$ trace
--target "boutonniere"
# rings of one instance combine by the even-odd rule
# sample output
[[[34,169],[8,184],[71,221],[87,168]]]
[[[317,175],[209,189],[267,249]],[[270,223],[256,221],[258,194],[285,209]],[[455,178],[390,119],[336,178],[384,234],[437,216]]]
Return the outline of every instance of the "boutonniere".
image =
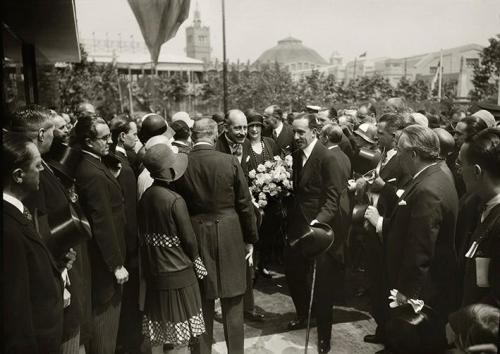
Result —
[[[402,201],[399,201],[398,205],[401,206],[406,206],[407,204],[408,203],[404,200],[400,200]]]

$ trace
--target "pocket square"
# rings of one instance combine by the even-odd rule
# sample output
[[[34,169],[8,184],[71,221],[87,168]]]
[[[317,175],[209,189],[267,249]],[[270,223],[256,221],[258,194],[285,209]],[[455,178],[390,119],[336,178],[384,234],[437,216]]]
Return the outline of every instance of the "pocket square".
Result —
[[[250,155],[248,155],[246,159],[247,164],[248,163],[250,159]]]
[[[404,200],[400,200],[402,201],[399,201],[398,205],[403,206],[407,205],[406,201]]]

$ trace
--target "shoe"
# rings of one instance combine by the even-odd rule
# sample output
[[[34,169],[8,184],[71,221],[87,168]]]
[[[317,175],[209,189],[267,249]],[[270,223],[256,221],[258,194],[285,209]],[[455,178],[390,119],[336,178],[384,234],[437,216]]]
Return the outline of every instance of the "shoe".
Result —
[[[263,277],[268,279],[272,279],[273,277],[273,276],[270,272],[270,271],[265,268],[260,268],[259,270],[259,274]]]
[[[319,340],[318,345],[318,352],[322,354],[323,353],[329,353],[331,349],[330,342],[329,340]]]
[[[296,319],[291,321],[290,321],[287,326],[289,330],[293,330],[302,329],[307,327],[307,323],[306,319]]]
[[[367,335],[363,338],[364,342],[369,343],[378,344],[382,344],[384,343],[383,340],[376,335],[369,334],[371,335]]]
[[[244,314],[244,318],[249,320],[251,321],[260,322],[264,322],[265,320],[265,315],[256,311],[257,310],[252,310],[254,311],[245,311]]]

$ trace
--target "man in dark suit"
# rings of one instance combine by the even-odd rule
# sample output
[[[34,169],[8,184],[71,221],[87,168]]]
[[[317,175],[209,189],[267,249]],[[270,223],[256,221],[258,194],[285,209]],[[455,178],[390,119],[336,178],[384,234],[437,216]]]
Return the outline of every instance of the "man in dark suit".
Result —
[[[264,122],[267,127],[262,134],[265,136],[272,137],[284,155],[287,155],[291,153],[293,149],[293,145],[294,137],[293,128],[288,124],[283,122],[283,113],[280,107],[276,105],[273,105],[266,108],[264,112]]]
[[[400,305],[405,304],[408,299],[420,299],[433,308],[442,324],[442,346],[446,343],[444,336],[444,324],[449,313],[455,308],[457,263],[454,238],[456,221],[458,210],[458,198],[451,179],[441,168],[438,163],[439,151],[439,139],[432,129],[417,125],[410,125],[403,130],[398,141],[398,150],[403,166],[413,177],[405,189],[392,213],[389,217],[381,217],[375,207],[369,207],[364,215],[378,232],[382,232],[385,252],[388,289],[395,289],[399,291],[396,302]],[[386,333],[388,344],[397,334]],[[400,352],[402,348],[394,348]]]
[[[465,142],[460,149],[458,165],[468,192],[477,195],[482,202],[483,210],[480,216],[480,221],[468,242],[466,254],[460,256],[465,258],[465,269],[462,305],[465,306],[476,303],[484,303],[499,307],[500,303],[500,247],[500,128],[490,128],[482,131]]]
[[[142,317],[140,313],[138,300],[139,292],[138,236],[137,215],[137,182],[134,171],[129,160],[129,151],[133,149],[138,140],[136,123],[123,117],[116,117],[110,121],[110,129],[113,142],[110,153],[120,162],[121,168],[117,179],[124,193],[124,203],[126,218],[125,230],[126,252],[125,266],[129,274],[129,280],[123,287],[122,305],[117,343],[117,351],[121,353],[131,352],[140,352],[140,347],[142,339],[141,328],[141,323]]]
[[[253,244],[258,240],[255,216],[251,202],[247,181],[240,165],[235,157],[215,150],[214,145],[217,138],[217,124],[211,119],[204,118],[195,122],[193,129],[194,146],[189,155],[188,167],[185,173],[174,185],[176,190],[186,201],[197,238],[201,256],[209,275],[201,282],[201,289],[206,332],[201,338],[195,352],[200,353],[211,353],[213,333],[214,303],[215,299],[220,298],[222,308],[224,331],[228,353],[243,353],[244,345],[243,318],[243,295],[247,289],[246,274],[246,259],[252,256]]]
[[[55,172],[43,158],[42,161],[43,169],[40,173],[40,187],[26,198],[25,205],[37,219],[38,230],[47,246],[52,253],[60,269],[64,274],[68,289],[71,296],[71,302],[64,312],[64,320],[62,354],[78,352],[80,339],[80,327],[84,325],[86,318],[81,318],[84,314],[82,305],[85,300],[84,287],[79,286],[86,275],[78,273],[79,265],[87,260],[87,256],[79,246],[64,255],[57,254],[58,245],[53,243],[48,220],[49,214],[59,212],[68,206],[71,202],[68,192]],[[66,124],[63,118],[43,107],[33,105],[19,110],[13,116],[11,122],[11,130],[21,132],[30,138],[37,147],[41,155],[46,158],[52,145],[61,144],[66,141],[68,132],[62,126]],[[76,256],[77,259],[75,269],[71,269]],[[70,283],[76,285],[70,287]]]
[[[239,110],[233,109],[228,112],[225,127],[225,132],[218,139],[216,145],[216,150],[236,156],[242,167],[246,180],[248,180],[248,163],[250,159],[250,143],[247,137],[247,119],[244,113]],[[253,292],[253,278],[252,274],[254,273],[253,266],[247,264],[248,269],[247,276],[247,291],[244,297],[244,312],[245,318],[256,321],[264,321],[264,315],[256,311]]]
[[[76,185],[82,207],[90,223],[93,237],[89,245],[89,252],[91,264],[92,276],[93,335],[91,343],[91,353],[114,354],[118,329],[122,294],[122,285],[129,279],[128,270],[124,267],[126,253],[125,230],[125,215],[123,191],[118,181],[103,163],[101,159],[109,153],[109,146],[112,142],[109,127],[102,118],[94,117],[81,117],[75,126],[74,144],[82,149],[83,157],[76,171]]]
[[[308,226],[319,222],[331,225],[335,233],[335,243],[329,251],[316,258],[317,270],[314,303],[314,314],[317,320],[318,328],[318,346],[320,353],[327,353],[330,349],[333,299],[332,284],[342,289],[343,277],[343,247],[346,236],[345,221],[348,212],[345,208],[347,201],[347,181],[350,175],[350,168],[346,160],[342,158],[339,149],[336,154],[321,144],[316,137],[319,125],[314,114],[304,114],[294,117],[293,125],[294,131],[294,144],[298,149],[293,154],[293,175],[294,197],[288,211],[288,230],[287,237],[291,241],[299,237]],[[304,327],[307,316],[310,290],[312,260],[304,257],[300,249],[288,247],[285,250],[285,272],[290,291],[297,313],[297,319],[289,323],[289,329],[295,329]]]
[[[40,154],[35,145],[27,137],[4,132],[2,144],[3,222],[3,240],[2,310],[3,314],[2,353],[59,353],[61,349],[63,322],[63,286],[60,273],[49,251],[34,227],[32,216],[22,202],[28,196],[39,189],[39,173],[43,168]]]

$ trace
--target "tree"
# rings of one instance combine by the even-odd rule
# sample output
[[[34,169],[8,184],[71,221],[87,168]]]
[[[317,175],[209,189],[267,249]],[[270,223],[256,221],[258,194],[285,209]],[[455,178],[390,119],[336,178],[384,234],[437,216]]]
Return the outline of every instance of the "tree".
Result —
[[[500,34],[498,34],[496,38],[490,38],[489,41],[490,45],[484,48],[480,54],[480,62],[474,66],[474,72],[472,81],[474,85],[474,89],[471,94],[473,100],[478,100],[490,97],[498,93],[498,82],[500,75]]]

